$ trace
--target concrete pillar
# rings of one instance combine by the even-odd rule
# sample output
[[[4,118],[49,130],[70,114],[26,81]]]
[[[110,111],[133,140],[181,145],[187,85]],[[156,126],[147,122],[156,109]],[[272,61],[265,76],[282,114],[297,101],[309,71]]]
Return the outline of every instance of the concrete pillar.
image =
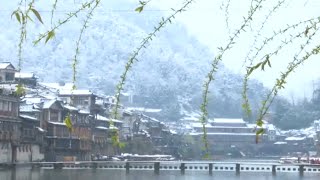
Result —
[[[97,162],[92,162],[92,165],[93,169],[97,169],[98,165]]]
[[[180,168],[181,174],[185,174],[185,163],[181,163]]]
[[[299,165],[299,175],[302,176],[303,176],[304,172],[304,165]]]
[[[272,165],[272,174],[275,175],[276,173],[276,165]]]
[[[159,174],[160,172],[160,162],[155,162],[154,165],[154,172],[155,174]]]
[[[212,175],[213,167],[213,163],[209,163],[209,174]]]
[[[53,164],[54,168],[55,169],[62,169],[63,167],[63,163],[55,163]]]
[[[236,168],[236,174],[239,175],[240,173],[240,164],[238,163],[237,162],[236,166],[235,170]]]
[[[125,166],[126,172],[127,173],[129,173],[130,166],[129,162],[126,162]]]

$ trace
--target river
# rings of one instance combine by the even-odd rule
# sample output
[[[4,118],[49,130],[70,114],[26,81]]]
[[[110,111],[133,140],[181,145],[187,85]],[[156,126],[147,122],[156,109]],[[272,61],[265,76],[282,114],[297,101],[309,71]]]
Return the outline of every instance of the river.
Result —
[[[315,173],[305,174],[301,176],[297,173],[293,172],[289,173],[278,173],[275,175],[269,172],[243,172],[239,175],[237,175],[233,172],[213,172],[213,175],[209,175],[209,172],[199,171],[191,171],[187,172],[182,176],[179,171],[161,171],[159,175],[155,175],[153,171],[143,170],[134,170],[127,174],[124,170],[108,170],[96,169],[98,170],[90,169],[65,169],[61,170],[45,169],[39,169],[33,170],[27,169],[19,168],[15,170],[0,170],[0,180],[214,180],[212,179],[219,180],[297,180],[314,180],[320,178],[320,173]]]

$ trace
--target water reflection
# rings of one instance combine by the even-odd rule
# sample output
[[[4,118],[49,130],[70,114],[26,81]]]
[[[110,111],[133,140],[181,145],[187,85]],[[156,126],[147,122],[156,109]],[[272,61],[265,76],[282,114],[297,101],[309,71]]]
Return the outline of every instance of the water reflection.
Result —
[[[182,176],[179,171],[161,171],[159,175],[155,175],[153,171],[139,170],[131,171],[127,174],[124,170],[100,170],[102,169],[95,170],[91,169],[65,170],[53,170],[37,169],[33,170],[25,168],[25,169],[19,168],[15,170],[0,170],[0,180],[213,180],[211,179],[220,180],[220,179],[227,180],[307,180],[318,179],[320,175],[314,174],[306,174],[302,177],[295,173],[279,173],[274,176],[270,173],[241,173],[239,176],[232,172],[214,172],[210,176],[208,172],[200,171],[192,171],[186,172]]]

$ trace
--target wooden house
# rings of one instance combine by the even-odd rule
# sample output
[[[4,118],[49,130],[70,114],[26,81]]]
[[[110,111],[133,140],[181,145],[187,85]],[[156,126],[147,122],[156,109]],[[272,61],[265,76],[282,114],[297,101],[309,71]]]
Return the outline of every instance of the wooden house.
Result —
[[[0,62],[0,83],[14,83],[15,81],[15,74],[17,71],[13,65],[9,62]]]
[[[14,96],[11,94],[7,94],[3,93],[6,91],[1,91],[0,98],[0,162],[15,162],[17,157],[17,147],[19,146],[20,142],[20,134],[21,122],[19,118],[19,98]]]
[[[15,81],[18,83],[24,84],[24,85],[32,87],[35,87],[37,83],[37,78],[34,73],[17,72],[15,72]]]

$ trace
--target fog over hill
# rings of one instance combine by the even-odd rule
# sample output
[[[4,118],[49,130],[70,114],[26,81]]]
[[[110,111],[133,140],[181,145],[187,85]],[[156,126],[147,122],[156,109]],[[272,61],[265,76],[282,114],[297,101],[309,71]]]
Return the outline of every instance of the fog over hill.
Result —
[[[142,106],[162,109],[162,113],[154,115],[165,120],[176,120],[186,112],[198,111],[201,103],[202,87],[205,76],[209,70],[213,55],[208,48],[199,42],[195,37],[191,36],[183,25],[178,23],[174,23],[166,26],[139,56],[139,61],[134,64],[133,68],[129,73],[124,92],[130,92],[134,94],[134,106]],[[124,69],[124,65],[133,51],[160,20],[161,12],[146,13],[139,14],[133,11],[137,4],[122,0],[111,3],[104,0],[95,13],[84,33],[80,51],[78,68],[77,83],[79,88],[89,88],[98,93],[113,94],[115,90],[115,86],[120,79],[120,75]],[[36,1],[35,7],[40,13],[44,21],[44,25],[28,22],[27,41],[23,49],[23,56],[22,71],[35,72],[42,82],[57,82],[61,81],[70,82],[72,77],[72,61],[75,51],[75,43],[78,37],[85,15],[81,14],[75,19],[61,27],[56,33],[56,37],[45,45],[43,41],[38,46],[33,46],[32,41],[36,39],[39,33],[44,32],[50,28],[50,22],[52,2]],[[209,116],[214,117],[238,117],[242,116],[241,102],[242,76],[233,73],[221,64],[215,82],[211,85],[209,101]],[[19,32],[19,25],[15,18],[10,18],[12,11],[16,9],[18,2],[6,1],[1,9],[0,23],[7,26],[1,26],[0,41],[4,48],[0,49],[0,57],[2,61],[10,61],[17,66],[17,59]],[[256,81],[250,81],[250,99],[255,109],[267,91],[262,84]],[[70,1],[58,2],[57,12],[54,17],[54,22],[64,18],[70,10],[74,10],[81,5]],[[132,9],[132,12],[118,11],[114,9]]]

